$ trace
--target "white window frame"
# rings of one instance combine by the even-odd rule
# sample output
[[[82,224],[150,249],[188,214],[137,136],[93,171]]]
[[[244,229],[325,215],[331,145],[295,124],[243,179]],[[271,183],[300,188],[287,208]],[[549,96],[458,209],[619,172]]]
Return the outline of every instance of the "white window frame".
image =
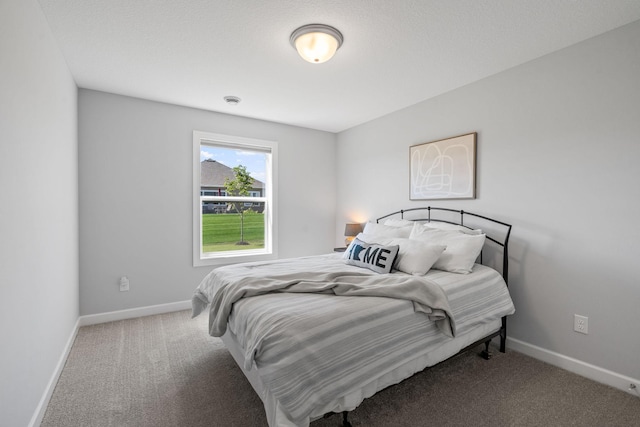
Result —
[[[277,237],[278,233],[277,208],[277,185],[278,157],[277,142],[198,131],[193,131],[193,263],[195,267],[265,260],[277,258]],[[268,157],[265,184],[265,197],[237,197],[201,196],[200,146],[206,144],[237,149],[245,149],[271,153]],[[252,202],[265,202],[265,245],[264,249],[258,249],[203,253],[202,248],[202,201],[227,201]]]

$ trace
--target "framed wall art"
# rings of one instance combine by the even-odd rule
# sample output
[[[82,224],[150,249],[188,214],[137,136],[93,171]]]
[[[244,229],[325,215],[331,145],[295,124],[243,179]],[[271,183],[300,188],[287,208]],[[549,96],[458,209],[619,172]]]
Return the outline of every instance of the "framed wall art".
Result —
[[[476,163],[476,132],[441,140],[410,146],[410,200],[459,199],[475,199]]]

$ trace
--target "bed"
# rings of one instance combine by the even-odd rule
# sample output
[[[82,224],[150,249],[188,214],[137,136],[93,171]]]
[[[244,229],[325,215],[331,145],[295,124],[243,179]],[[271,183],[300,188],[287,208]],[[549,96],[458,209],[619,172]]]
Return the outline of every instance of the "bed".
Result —
[[[331,413],[343,413],[343,425],[348,426],[348,413],[377,392],[465,350],[485,342],[483,357],[488,358],[491,338],[500,337],[499,351],[505,352],[506,317],[515,311],[508,290],[508,247],[511,225],[478,214],[445,208],[426,207],[402,210],[385,215],[370,223],[345,252],[273,261],[246,263],[218,268],[208,274],[195,291],[192,301],[194,316],[209,310],[209,334],[221,338],[264,404],[269,426],[308,426],[311,421]]]

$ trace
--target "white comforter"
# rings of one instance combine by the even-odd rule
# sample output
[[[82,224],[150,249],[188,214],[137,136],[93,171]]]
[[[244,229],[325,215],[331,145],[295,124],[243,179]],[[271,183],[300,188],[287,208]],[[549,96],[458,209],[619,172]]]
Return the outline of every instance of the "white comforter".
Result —
[[[214,270],[203,280],[193,297],[194,317],[210,304],[210,333],[216,337],[224,333],[227,324],[245,350],[246,369],[257,368],[262,381],[294,425],[307,426],[313,409],[361,387],[375,378],[421,355],[433,344],[451,339],[443,332],[461,332],[479,322],[487,322],[512,313],[514,309],[504,282],[498,273],[486,267],[476,266],[472,275],[462,275],[433,271],[423,278],[398,273],[383,275],[345,264],[338,255],[332,255],[229,266]]]

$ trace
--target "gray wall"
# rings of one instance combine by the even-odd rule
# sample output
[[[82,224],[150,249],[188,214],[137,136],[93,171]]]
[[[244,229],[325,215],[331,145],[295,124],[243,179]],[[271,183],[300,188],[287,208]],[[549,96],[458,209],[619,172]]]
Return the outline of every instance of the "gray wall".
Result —
[[[78,317],[78,212],[77,147],[77,88],[51,35],[40,7],[35,0],[0,2],[0,344],[0,426],[26,426],[31,419],[71,336]]]
[[[193,268],[192,262],[192,130],[278,141],[279,167],[278,209],[279,213],[279,254],[280,258],[332,252],[335,225],[335,135],[329,133],[81,89],[79,99],[80,257],[80,313],[84,315],[189,300],[195,288],[211,267]],[[131,284],[130,292],[119,292],[118,278],[127,274]]]
[[[475,201],[432,201],[430,205],[460,208],[493,216],[513,224],[510,285],[517,311],[510,321],[510,337],[634,378],[640,378],[640,340],[637,329],[640,322],[640,282],[636,269],[640,252],[640,228],[636,226],[640,210],[640,21],[344,132],[338,135],[338,194],[336,243],[341,241],[341,224],[349,220],[370,218],[405,207],[430,204],[429,202],[408,202],[408,154],[410,145],[478,131],[478,195]],[[589,316],[589,336],[573,333],[573,314]]]

